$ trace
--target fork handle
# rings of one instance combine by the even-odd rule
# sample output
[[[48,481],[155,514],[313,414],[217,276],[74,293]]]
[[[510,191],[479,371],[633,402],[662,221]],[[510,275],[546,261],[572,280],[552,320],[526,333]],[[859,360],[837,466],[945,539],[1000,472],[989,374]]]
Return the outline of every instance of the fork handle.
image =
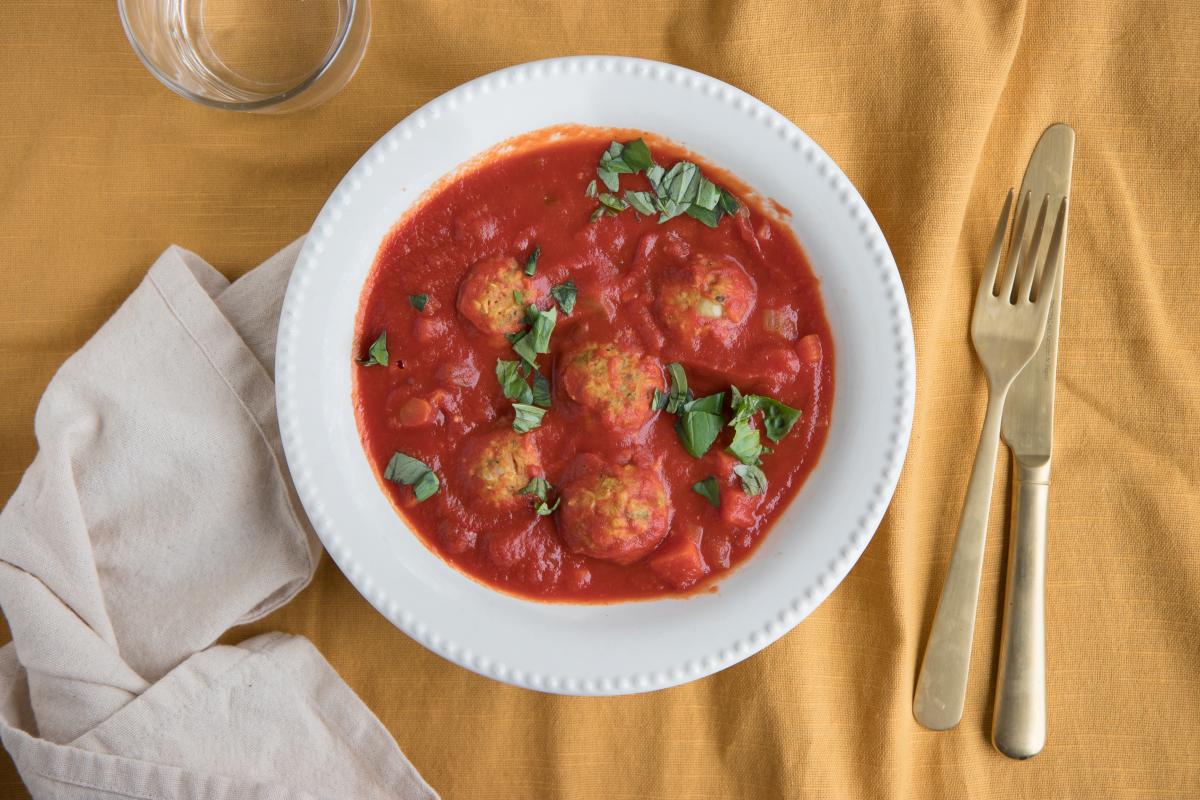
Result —
[[[964,706],[975,621],[998,448],[1003,407],[1010,383],[1002,386],[989,386],[989,401],[978,449],[968,485],[950,563],[918,678],[913,705],[914,717],[926,728],[945,731],[960,722]]]
[[[1026,467],[1014,458],[1013,481],[1013,527],[1010,538],[1001,644],[992,733],[993,745],[1002,753],[1014,759],[1027,759],[1041,752],[1046,740],[1046,673],[1045,592],[1049,464]]]

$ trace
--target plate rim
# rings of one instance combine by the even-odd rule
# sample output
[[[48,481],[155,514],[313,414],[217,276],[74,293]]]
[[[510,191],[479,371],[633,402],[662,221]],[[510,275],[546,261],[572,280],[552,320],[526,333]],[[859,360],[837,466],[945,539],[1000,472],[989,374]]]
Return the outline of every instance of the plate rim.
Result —
[[[916,391],[916,359],[910,309],[895,259],[873,214],[842,170],[805,132],[773,108],[744,91],[709,75],[668,63],[624,56],[589,55],[552,58],[513,65],[467,81],[427,102],[392,127],[363,153],[329,195],[304,243],[284,295],[276,344],[275,380],[281,439],[290,475],[307,516],[327,552],[358,592],[382,615],[415,641],[450,661],[479,674],[517,686],[552,693],[587,696],[632,694],[682,684],[727,668],[760,651],[791,630],[835,590],[864,552],[892,501],[910,443]],[[745,633],[734,642],[722,644],[703,658],[690,657],[671,670],[639,671],[600,681],[569,675],[510,669],[503,663],[445,640],[397,603],[369,577],[339,537],[335,521],[323,512],[318,486],[308,478],[308,458],[296,419],[297,396],[291,368],[297,330],[295,309],[302,301],[302,287],[319,265],[324,242],[335,230],[328,220],[332,208],[363,188],[362,174],[371,175],[370,160],[382,161],[383,148],[396,149],[431,121],[465,108],[474,95],[534,81],[539,77],[594,73],[634,73],[640,77],[673,83],[682,90],[696,90],[713,95],[790,141],[834,188],[865,239],[890,302],[898,361],[900,394],[885,472],[873,491],[877,499],[863,512],[834,560],[823,569],[812,585],[796,587],[796,597],[782,608],[764,609],[758,622],[747,621]]]

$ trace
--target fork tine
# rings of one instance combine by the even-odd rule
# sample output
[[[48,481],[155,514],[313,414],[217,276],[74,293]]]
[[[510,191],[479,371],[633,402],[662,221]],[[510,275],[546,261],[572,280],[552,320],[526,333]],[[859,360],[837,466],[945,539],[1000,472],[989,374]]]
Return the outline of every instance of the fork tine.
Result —
[[[1016,293],[1011,299],[1013,303],[1031,299],[1031,289],[1039,271],[1039,262],[1038,257],[1048,209],[1049,194],[1046,194],[1041,205],[1030,244],[1025,254],[1025,261],[1023,265],[1021,278]]]
[[[1009,249],[1008,261],[1002,279],[1002,283],[998,296],[1005,299],[1011,298],[1016,277],[1020,268],[1022,251],[1021,245],[1024,240],[1024,234],[1029,216],[1030,192],[1027,191],[1020,203],[1020,207],[1017,216],[1011,245]]]
[[[1045,264],[1042,271],[1042,279],[1037,291],[1037,296],[1035,302],[1038,307],[1047,309],[1055,295],[1055,287],[1061,271],[1065,244],[1064,230],[1068,204],[1068,199],[1064,196],[1060,204],[1048,250]]]
[[[982,299],[985,295],[993,295],[996,277],[1014,193],[1012,188],[1010,188],[1000,215],[991,247],[988,256],[978,290],[978,297]]]

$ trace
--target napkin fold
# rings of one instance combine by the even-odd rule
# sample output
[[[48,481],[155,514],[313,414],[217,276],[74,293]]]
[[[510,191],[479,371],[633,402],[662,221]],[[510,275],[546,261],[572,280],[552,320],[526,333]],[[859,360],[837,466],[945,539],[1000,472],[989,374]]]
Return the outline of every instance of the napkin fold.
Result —
[[[280,634],[261,635],[235,646],[211,646],[230,627],[259,619],[289,600],[310,581],[322,551],[291,488],[279,437],[272,378],[276,326],[282,299],[301,242],[296,242],[232,285],[198,256],[174,246],[161,255],[135,292],[89,342],[60,368],[44,394],[34,423],[40,452],[0,516],[0,601],[14,640],[0,650],[0,736],[35,798],[127,797],[250,800],[281,798],[436,798],[380,723],[305,638]]]

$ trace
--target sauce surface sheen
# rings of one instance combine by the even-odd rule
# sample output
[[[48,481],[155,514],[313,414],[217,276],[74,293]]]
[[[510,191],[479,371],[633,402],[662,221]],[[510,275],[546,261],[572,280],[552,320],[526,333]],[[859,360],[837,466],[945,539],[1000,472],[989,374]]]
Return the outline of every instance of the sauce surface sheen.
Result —
[[[389,366],[354,367],[354,403],[363,445],[386,493],[426,546],[466,574],[501,591],[545,601],[606,602],[685,594],[710,586],[754,551],[814,466],[825,440],[833,397],[834,349],[817,281],[789,227],[767,212],[736,178],[652,134],[583,128],[498,151],[439,183],[397,223],[381,245],[362,296],[353,356],[361,359],[380,332],[387,332]],[[675,429],[676,415],[650,409],[653,385],[667,392],[669,362],[681,363],[696,397],[723,390],[728,421],[730,387],[775,398],[803,412],[792,431],[777,444],[763,436],[766,492],[750,499],[731,470],[736,460],[725,451],[734,430],[725,426],[715,444],[698,460],[686,452]],[[598,201],[584,193],[609,142],[642,135],[660,166],[689,159],[743,205],[740,214],[723,217],[714,229],[684,214],[662,224],[631,209],[589,221]],[[539,369],[550,381],[552,402],[539,427],[513,440],[513,408],[497,381],[496,362],[519,359],[498,329],[513,322],[490,312],[523,279],[527,302],[551,308],[549,288],[569,280],[578,287],[575,309],[559,316]],[[559,527],[569,517],[575,532],[616,509],[653,509],[642,515],[668,532],[644,555],[629,549],[629,564],[582,554],[590,546],[603,555],[607,544],[594,526],[567,541]],[[441,480],[438,493],[418,503],[411,487],[382,479],[388,460],[398,451],[425,462]],[[717,273],[737,280],[713,290],[739,322],[697,329],[709,314],[679,300]],[[536,498],[511,491],[537,474],[574,494],[572,505],[547,516],[535,515]],[[691,487],[711,475],[718,482],[721,506],[715,507]],[[643,174],[621,174],[621,191],[651,189]],[[527,279],[521,269],[536,246],[540,251],[535,277]],[[612,492],[626,478],[636,481],[633,500]],[[409,300],[413,295],[429,296],[421,312]],[[698,541],[701,560],[683,558]],[[584,492],[600,504],[582,509]],[[480,330],[492,318],[497,331]],[[598,378],[587,370],[604,363]]]

